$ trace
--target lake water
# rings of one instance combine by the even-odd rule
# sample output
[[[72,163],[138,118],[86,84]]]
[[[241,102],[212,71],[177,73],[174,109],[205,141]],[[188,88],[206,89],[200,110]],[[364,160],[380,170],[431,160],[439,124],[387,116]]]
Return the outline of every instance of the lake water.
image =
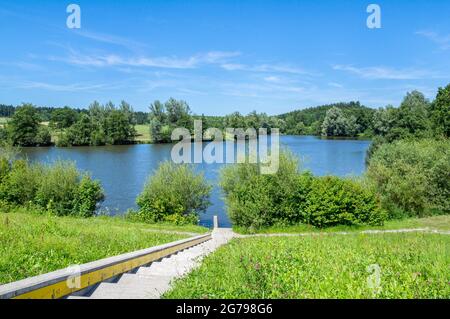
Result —
[[[23,149],[24,154],[32,161],[52,162],[59,159],[74,161],[79,169],[91,172],[93,177],[100,180],[106,193],[106,198],[101,207],[103,210],[107,210],[112,214],[121,214],[130,208],[136,208],[135,197],[140,193],[147,178],[158,166],[160,162],[170,159],[172,144],[142,144],[139,145],[92,147],[60,148],[53,147],[45,148],[27,148]],[[325,140],[311,136],[281,136],[281,143],[302,159],[302,167],[310,170],[316,175],[359,176],[365,171],[365,155],[371,141],[355,140]],[[200,224],[210,227],[212,223],[212,215],[218,215],[220,227],[231,227],[230,222],[226,214],[220,190],[217,186],[219,171],[224,164],[196,164],[196,169],[203,171],[207,179],[215,186],[211,198],[212,204],[206,213],[200,216]]]

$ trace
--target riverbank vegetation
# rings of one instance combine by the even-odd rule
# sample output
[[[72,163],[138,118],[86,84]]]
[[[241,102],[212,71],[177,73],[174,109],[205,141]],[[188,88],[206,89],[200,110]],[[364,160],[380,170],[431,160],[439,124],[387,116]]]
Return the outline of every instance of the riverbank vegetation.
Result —
[[[221,186],[224,192],[228,215],[235,226],[256,230],[277,224],[282,225],[306,224],[321,228],[339,225],[382,225],[386,217],[386,213],[382,208],[378,197],[373,189],[358,181],[329,176],[317,177],[306,171],[300,173],[298,159],[289,152],[285,151],[280,154],[279,170],[276,174],[266,175],[260,174],[258,164],[241,164],[225,167],[221,173]]]
[[[401,140],[381,145],[375,153],[371,156],[367,171],[367,176],[374,184],[386,210],[390,212],[391,217],[420,217],[438,214],[450,214],[450,139],[444,139],[437,140],[427,139],[413,140]]]
[[[148,179],[141,194],[138,197],[136,202],[139,207],[138,211],[131,211],[126,215],[130,219],[149,223],[166,222],[170,222],[176,224],[198,224],[199,220],[199,214],[207,210],[210,204],[209,200],[212,186],[207,183],[202,173],[199,174],[194,171],[192,167],[185,164],[177,165],[168,161],[160,164],[157,170]]]
[[[96,210],[97,204],[103,200],[104,196],[103,190],[99,181],[92,180],[89,174],[78,171],[74,163],[59,161],[52,165],[46,165],[39,163],[30,163],[25,160],[16,158],[14,153],[2,148],[0,156],[0,207],[4,212],[19,206],[36,207],[50,212],[55,215],[62,216],[70,215],[74,216],[89,217],[94,215]]]
[[[165,298],[197,298],[201,299],[222,298],[295,298],[378,298],[383,299],[402,298],[450,298],[450,287],[448,283],[450,256],[449,251],[450,237],[446,235],[423,233],[392,233],[383,234],[318,235],[297,237],[262,237],[235,239],[204,259],[200,268],[194,270],[185,278],[177,280],[172,290],[165,294]]]
[[[266,229],[276,228],[281,232],[297,229],[305,231],[320,228],[360,228],[366,226],[382,226],[388,220],[450,214],[450,141],[444,138],[437,140],[428,139],[404,140],[383,144],[371,157],[366,174],[358,179],[342,178],[332,176],[316,177],[309,172],[299,170],[298,159],[288,152],[281,152],[278,173],[271,175],[260,174],[258,164],[238,164],[222,168],[220,184],[223,190],[227,212],[235,228],[247,233],[262,232]]]
[[[151,225],[133,222],[120,218],[102,216],[88,219],[70,216],[60,217],[49,214],[40,210],[22,207],[6,213],[1,209],[0,214],[0,284],[3,284],[56,270],[72,265],[85,263],[103,258],[154,246],[193,236],[191,232],[204,233],[208,229],[197,226]]]
[[[258,164],[242,164],[226,167],[222,172],[221,181],[228,213],[235,227],[251,232],[266,228],[286,226],[288,228],[305,225],[322,228],[337,226],[383,225],[386,220],[437,215],[450,213],[450,142],[448,134],[450,113],[450,85],[445,88],[440,88],[436,100],[430,103],[418,90],[408,93],[398,109],[390,107],[376,111],[372,114],[374,118],[372,129],[376,137],[369,151],[367,159],[368,168],[366,175],[356,180],[328,176],[322,177],[314,177],[308,172],[298,171],[298,160],[288,153],[281,154],[279,173],[267,176],[260,174]],[[357,122],[335,106],[331,106],[325,113],[325,118],[322,124],[322,133],[327,136],[342,135],[347,130],[353,130],[352,125]]]

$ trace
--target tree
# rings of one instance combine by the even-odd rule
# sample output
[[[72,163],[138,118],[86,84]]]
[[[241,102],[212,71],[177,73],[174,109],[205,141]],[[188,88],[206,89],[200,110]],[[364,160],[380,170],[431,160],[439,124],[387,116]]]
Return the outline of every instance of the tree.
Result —
[[[50,126],[50,127],[62,130],[63,129],[68,128],[74,124],[77,120],[78,116],[78,113],[74,110],[67,106],[61,109],[56,109],[51,113]]]
[[[358,122],[356,117],[352,115],[346,118],[347,123],[346,126],[346,130],[345,135],[348,136],[356,136],[360,130],[360,125]]]
[[[152,141],[156,143],[166,143],[171,141],[171,134],[172,130],[179,127],[182,128],[186,128],[192,132],[193,130],[193,118],[188,104],[184,101],[180,101],[170,98],[164,105],[159,101],[155,101],[150,107],[149,119],[150,123],[149,128]]]
[[[232,114],[225,116],[224,121],[224,127],[227,128],[246,128],[246,122],[244,116],[241,115],[241,113],[237,112],[232,113]]]
[[[189,105],[185,101],[179,100],[180,101],[170,98],[165,104],[165,108],[167,112],[168,123],[175,127],[180,127],[189,129],[193,128],[193,125],[191,117],[191,113]]]
[[[305,135],[307,133],[305,124],[302,122],[300,122],[296,124],[294,132],[294,135]]]
[[[385,136],[396,126],[397,118],[397,109],[390,105],[385,108],[381,108],[376,111],[373,116],[372,123],[372,128],[375,135]]]
[[[129,111],[122,109],[120,110],[112,109],[109,113],[105,121],[105,132],[107,139],[108,143],[113,145],[118,144],[126,144],[132,142],[136,133],[133,126],[131,113]]]
[[[326,112],[325,118],[322,124],[322,136],[347,136],[348,132],[348,120],[340,109],[335,106]]]
[[[150,110],[149,115],[149,125],[150,135],[151,141],[155,143],[168,142],[163,138],[162,134],[162,130],[163,126],[167,123],[167,116],[165,112],[165,107],[160,101],[156,100],[155,102],[150,105],[149,110]]]
[[[39,128],[35,138],[35,145],[40,146],[47,146],[51,145],[51,134],[49,129],[47,126],[41,125]]]
[[[439,88],[435,101],[431,105],[430,110],[433,129],[436,134],[445,136],[446,138],[450,137],[450,84],[443,88]]]
[[[13,145],[24,146],[34,146],[36,143],[36,137],[38,133],[40,123],[40,119],[38,114],[35,108],[32,104],[23,104],[21,107],[17,108],[15,113],[8,125],[9,134]]]
[[[398,121],[397,119],[398,126],[404,129],[409,133],[416,136],[429,129],[429,123],[427,113],[431,103],[427,100],[421,92],[414,90],[406,95],[401,104],[398,111]]]
[[[91,145],[91,136],[93,129],[89,115],[83,114],[78,122],[73,125],[73,126],[69,128],[66,134],[67,144],[74,146],[84,146]]]
[[[89,106],[89,116],[91,121],[93,125],[97,127],[101,127],[103,126],[106,115],[106,111],[105,106],[101,105],[100,104],[99,102],[95,101]]]

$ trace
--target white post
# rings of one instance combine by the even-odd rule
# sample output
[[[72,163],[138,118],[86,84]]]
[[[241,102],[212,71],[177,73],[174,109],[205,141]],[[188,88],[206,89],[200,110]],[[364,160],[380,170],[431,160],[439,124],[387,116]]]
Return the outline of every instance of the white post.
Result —
[[[213,217],[213,221],[214,229],[217,229],[218,227],[218,216],[216,215]]]

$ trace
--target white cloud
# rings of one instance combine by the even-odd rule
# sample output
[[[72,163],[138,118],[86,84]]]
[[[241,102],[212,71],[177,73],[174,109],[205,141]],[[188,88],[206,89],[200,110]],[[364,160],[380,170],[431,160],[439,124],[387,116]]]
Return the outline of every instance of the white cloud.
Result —
[[[246,68],[246,66],[242,64],[228,63],[226,63],[221,65],[222,68],[229,71],[242,70]]]
[[[381,66],[371,67],[356,67],[349,65],[334,65],[333,68],[335,70],[344,71],[350,73],[355,74],[362,78],[380,80],[378,79],[389,80],[411,80],[427,78],[437,78],[442,77],[435,72],[419,69],[410,68],[404,69],[397,69],[386,67]]]
[[[64,91],[68,92],[87,91],[91,91],[106,88],[112,88],[112,85],[100,84],[95,84],[89,85],[76,83],[74,84],[54,84],[42,82],[27,82],[17,86],[18,88],[25,89],[43,89],[53,91]]]
[[[250,65],[231,63],[226,63],[221,65],[222,68],[229,71],[234,71],[238,70],[242,71],[255,72],[268,73],[272,72],[279,73],[283,73],[301,75],[316,75],[313,73],[305,70],[294,66],[283,64],[270,64]]]
[[[279,77],[275,76],[266,76],[268,77],[264,77],[264,80],[268,82],[279,82],[282,80]]]
[[[332,87],[338,88],[342,88],[345,87],[341,84],[334,82],[329,82],[328,85]]]
[[[174,56],[158,57],[149,57],[145,56],[139,57],[125,57],[113,54],[105,55],[86,55],[80,54],[72,50],[70,55],[65,58],[59,58],[51,57],[50,60],[60,60],[71,64],[83,66],[105,67],[110,66],[147,67],[179,69],[190,69],[195,68],[201,65],[210,64],[220,64],[230,58],[240,55],[240,52],[231,52],[213,51],[203,54],[199,54],[184,58],[179,58]]]
[[[85,38],[96,41],[121,46],[128,48],[132,48],[145,47],[146,45],[142,43],[125,38],[117,36],[112,35],[93,32],[90,32],[83,29],[78,30],[71,30],[72,33]]]
[[[430,40],[438,45],[441,50],[446,50],[450,49],[450,35],[441,35],[438,33],[430,31],[417,31],[416,34],[424,37]]]

